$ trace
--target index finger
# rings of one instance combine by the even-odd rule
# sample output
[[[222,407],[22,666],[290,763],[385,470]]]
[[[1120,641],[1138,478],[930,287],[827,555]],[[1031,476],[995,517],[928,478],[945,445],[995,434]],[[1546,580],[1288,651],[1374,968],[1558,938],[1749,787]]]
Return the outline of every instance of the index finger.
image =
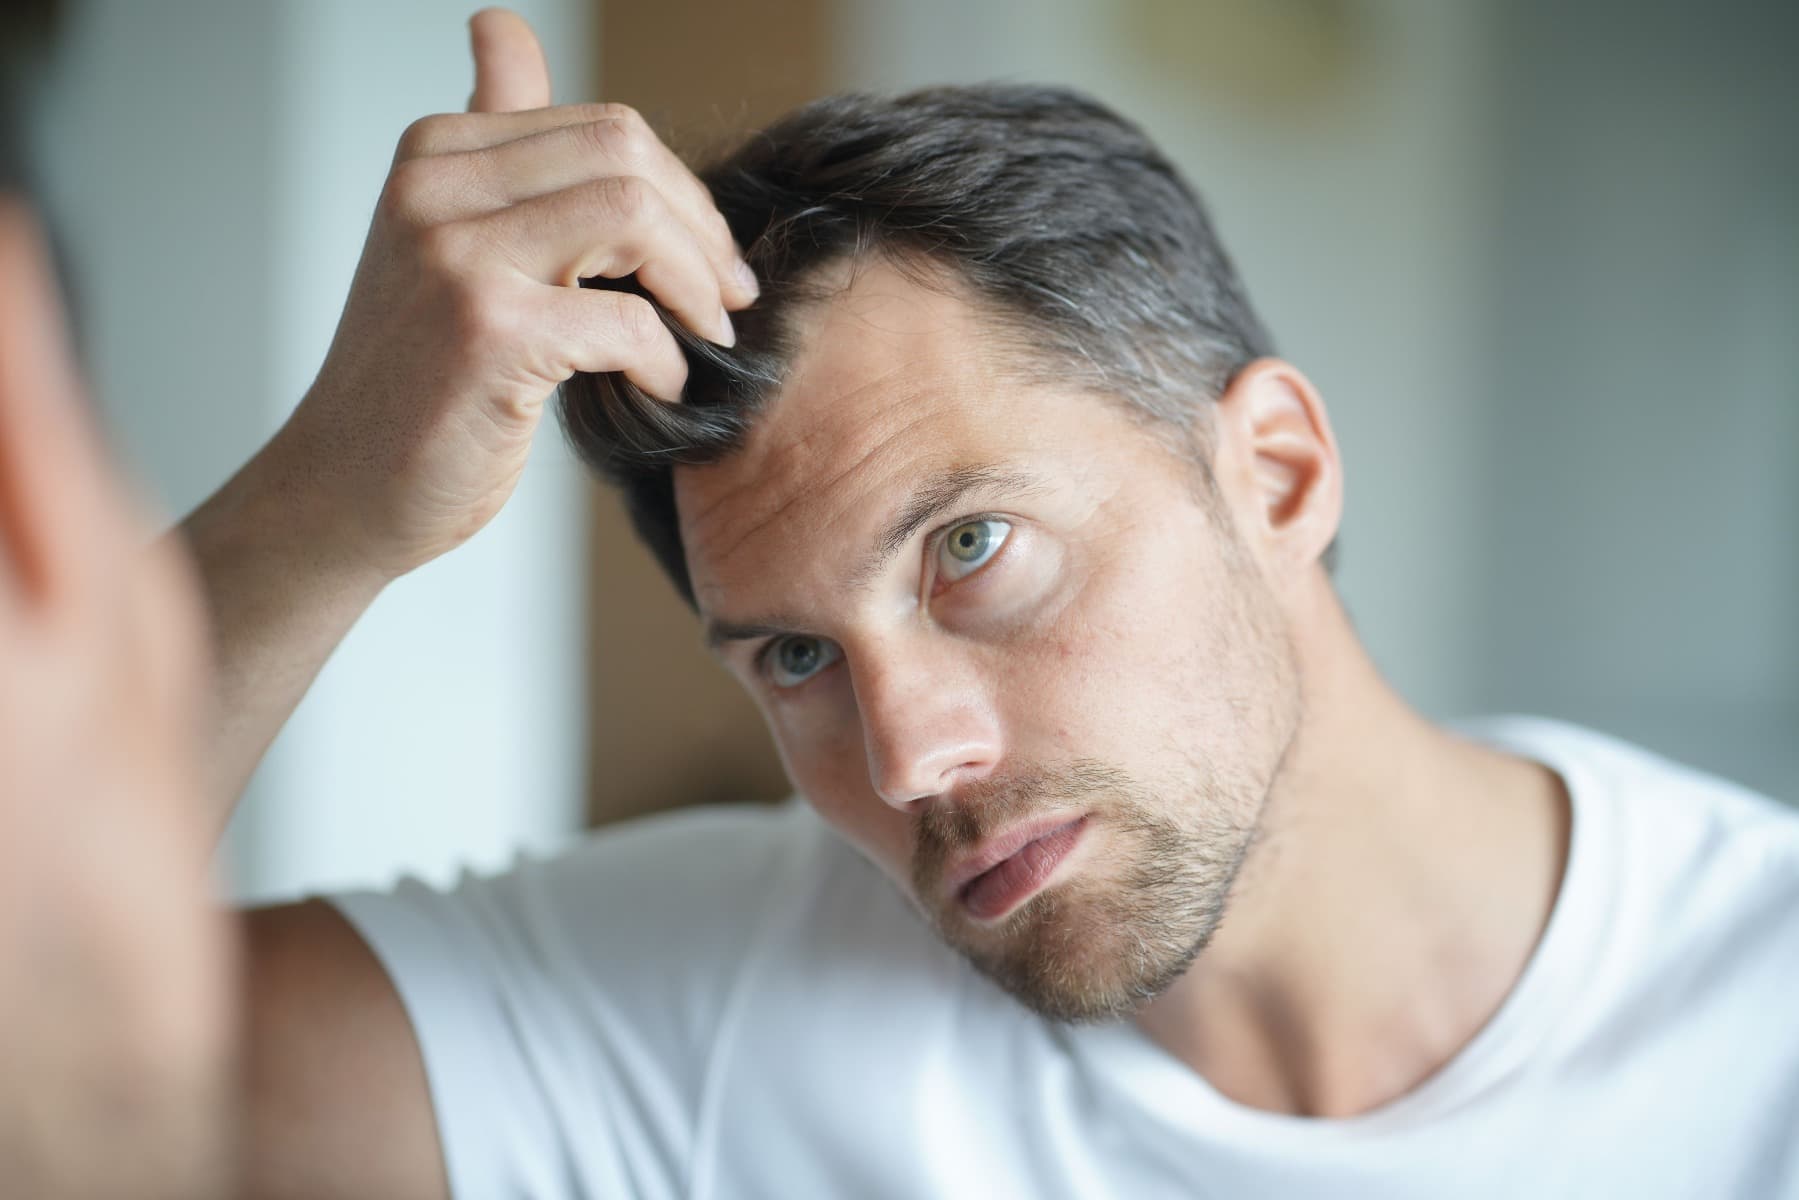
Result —
[[[754,275],[744,263],[730,229],[705,186],[632,108],[613,104],[596,121],[562,126],[468,153],[480,162],[469,173],[485,181],[489,202],[509,205],[607,176],[636,175],[650,182],[692,235],[719,279],[723,298],[728,308],[741,308],[756,300],[758,288]]]

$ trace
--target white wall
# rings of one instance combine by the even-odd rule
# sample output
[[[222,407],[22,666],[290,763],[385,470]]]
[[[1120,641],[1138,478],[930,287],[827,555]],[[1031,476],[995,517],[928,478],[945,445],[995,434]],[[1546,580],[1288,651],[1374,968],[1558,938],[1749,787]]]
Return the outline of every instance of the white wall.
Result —
[[[1490,259],[1498,312],[1488,356],[1494,490],[1489,523],[1485,676],[1502,704],[1553,711],[1609,728],[1799,802],[1799,198],[1799,73],[1799,7],[1776,0],[1718,0],[1706,5],[1641,5],[1625,0],[1516,0],[1505,7],[1498,47],[1518,68],[1493,151],[1509,184]]]
[[[1145,126],[1201,190],[1281,351],[1319,382],[1343,445],[1348,492],[1340,588],[1375,658],[1404,693],[1432,715],[1515,708],[1588,722],[1799,802],[1799,184],[1798,8],[1786,0],[1721,0],[1709,5],[1643,5],[1632,0],[937,0],[850,0],[842,33],[844,86],[891,88],[1001,77],[1084,87]]]
[[[1632,735],[1787,796],[1799,796],[1799,536],[1799,410],[1792,330],[1799,325],[1791,137],[1781,137],[1796,78],[1782,66],[1799,9],[1729,0],[1730,19],[1637,20],[1623,0],[1433,3],[1423,0],[985,0],[847,0],[841,83],[875,88],[1006,76],[1086,86],[1147,126],[1201,187],[1282,349],[1322,385],[1347,454],[1349,499],[1341,586],[1377,659],[1406,693],[1434,714],[1506,705],[1567,714]],[[39,138],[55,216],[75,256],[89,360],[121,447],[167,512],[178,515],[211,490],[273,430],[309,382],[331,333],[395,137],[414,115],[461,107],[470,85],[462,23],[473,0],[93,1],[76,8]],[[442,879],[460,862],[492,864],[574,826],[581,794],[583,484],[550,428],[513,503],[474,543],[393,587],[346,642],[263,767],[231,836],[234,888],[246,897],[386,881],[403,869]],[[591,97],[589,5],[582,0],[521,3],[548,41],[560,99]]]
[[[52,211],[73,253],[90,363],[123,454],[167,513],[177,516],[213,489],[273,430],[307,388],[330,339],[397,136],[414,116],[462,108],[472,83],[463,21],[475,5],[462,0],[315,0],[251,5],[224,0],[95,0],[75,10],[39,133]],[[552,843],[578,823],[582,791],[584,511],[581,473],[548,426],[509,507],[467,546],[392,586],[345,642],[265,761],[228,836],[231,886],[244,899],[387,882],[404,870],[442,881],[460,864],[498,865],[519,845]],[[577,0],[517,3],[545,39],[560,100],[591,95],[592,7]]]
[[[1480,547],[1466,535],[1485,496],[1468,485],[1481,461],[1480,396],[1465,379],[1485,316],[1477,233],[1488,218],[1480,143],[1469,134],[1487,123],[1483,5],[1405,3],[1268,5],[1254,0],[1022,0],[966,6],[957,0],[852,0],[842,35],[845,84],[876,89],[991,79],[1035,80],[1080,86],[1143,125],[1199,188],[1281,352],[1308,372],[1325,394],[1348,464],[1348,504],[1339,577],[1343,594],[1377,660],[1408,696],[1432,713],[1459,712],[1473,705],[1475,649],[1464,635]],[[1308,20],[1336,7],[1345,23],[1319,31]]]

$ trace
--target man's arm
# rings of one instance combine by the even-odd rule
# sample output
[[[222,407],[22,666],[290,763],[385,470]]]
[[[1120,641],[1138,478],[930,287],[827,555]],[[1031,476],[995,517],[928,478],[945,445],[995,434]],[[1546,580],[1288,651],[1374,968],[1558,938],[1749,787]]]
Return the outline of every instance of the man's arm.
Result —
[[[622,371],[650,393],[676,400],[686,379],[685,359],[652,307],[637,295],[575,287],[580,277],[634,275],[677,319],[705,336],[731,341],[725,310],[750,303],[755,287],[707,191],[629,109],[605,105],[550,108],[548,74],[534,36],[518,16],[488,9],[471,22],[478,78],[470,114],[425,118],[402,137],[334,343],[312,389],[273,441],[183,525],[211,611],[218,693],[210,733],[212,817],[221,826],[245,781],[339,640],[389,581],[458,545],[488,522],[514,490],[549,394],[574,371]],[[442,1197],[449,1187],[417,1040],[384,967],[335,909],[313,902],[249,913],[245,925],[246,1195],[276,1197]]]
[[[383,588],[388,579],[352,557],[333,551],[338,535],[298,487],[284,487],[267,476],[274,470],[268,449],[186,519],[179,530],[197,570],[212,639],[213,684],[204,726],[205,748],[202,787],[214,833],[222,829],[255,768],[331,653]]]
[[[578,371],[622,371],[650,393],[676,400],[686,379],[685,359],[649,304],[639,296],[572,286],[584,276],[635,276],[687,327],[722,342],[732,340],[726,311],[754,300],[754,283],[707,191],[632,111],[616,105],[549,106],[548,68],[529,28],[512,13],[487,9],[471,23],[478,77],[470,114],[427,117],[406,130],[381,197],[341,322],[320,375],[285,427],[242,471],[183,524],[213,620],[217,696],[207,755],[212,815],[220,827],[253,770],[335,646],[388,582],[461,543],[492,519],[518,481],[548,397],[560,381]]]
[[[384,1200],[440,1200],[450,1191],[419,1045],[391,979],[357,932],[331,905],[316,900],[250,912],[245,919],[243,1170],[239,1194],[257,1200],[329,1200],[336,1197],[380,1197]]]

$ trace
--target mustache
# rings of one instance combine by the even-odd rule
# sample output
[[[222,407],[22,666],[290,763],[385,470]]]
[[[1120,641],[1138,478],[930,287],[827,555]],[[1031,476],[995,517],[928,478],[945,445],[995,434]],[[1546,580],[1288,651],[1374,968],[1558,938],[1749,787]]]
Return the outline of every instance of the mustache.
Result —
[[[1032,816],[1091,801],[1095,796],[1127,796],[1136,791],[1128,774],[1096,760],[1077,760],[1061,766],[1031,768],[1000,779],[981,779],[961,786],[947,805],[933,805],[920,814],[914,826],[913,877],[921,895],[932,895],[951,857],[998,832]]]

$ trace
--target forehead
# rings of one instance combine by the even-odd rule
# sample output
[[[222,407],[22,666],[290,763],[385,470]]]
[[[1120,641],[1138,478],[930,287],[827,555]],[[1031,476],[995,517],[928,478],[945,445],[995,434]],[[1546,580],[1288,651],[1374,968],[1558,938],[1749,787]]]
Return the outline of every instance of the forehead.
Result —
[[[1090,398],[1059,398],[1020,383],[990,326],[954,284],[924,286],[907,272],[877,259],[846,275],[846,286],[800,321],[796,354],[786,384],[759,416],[745,444],[720,463],[675,471],[676,502],[690,570],[701,609],[713,612],[770,569],[794,570],[793,546],[828,539],[854,553],[908,487],[931,474],[1025,458],[1068,436],[1057,424],[1105,408]]]

